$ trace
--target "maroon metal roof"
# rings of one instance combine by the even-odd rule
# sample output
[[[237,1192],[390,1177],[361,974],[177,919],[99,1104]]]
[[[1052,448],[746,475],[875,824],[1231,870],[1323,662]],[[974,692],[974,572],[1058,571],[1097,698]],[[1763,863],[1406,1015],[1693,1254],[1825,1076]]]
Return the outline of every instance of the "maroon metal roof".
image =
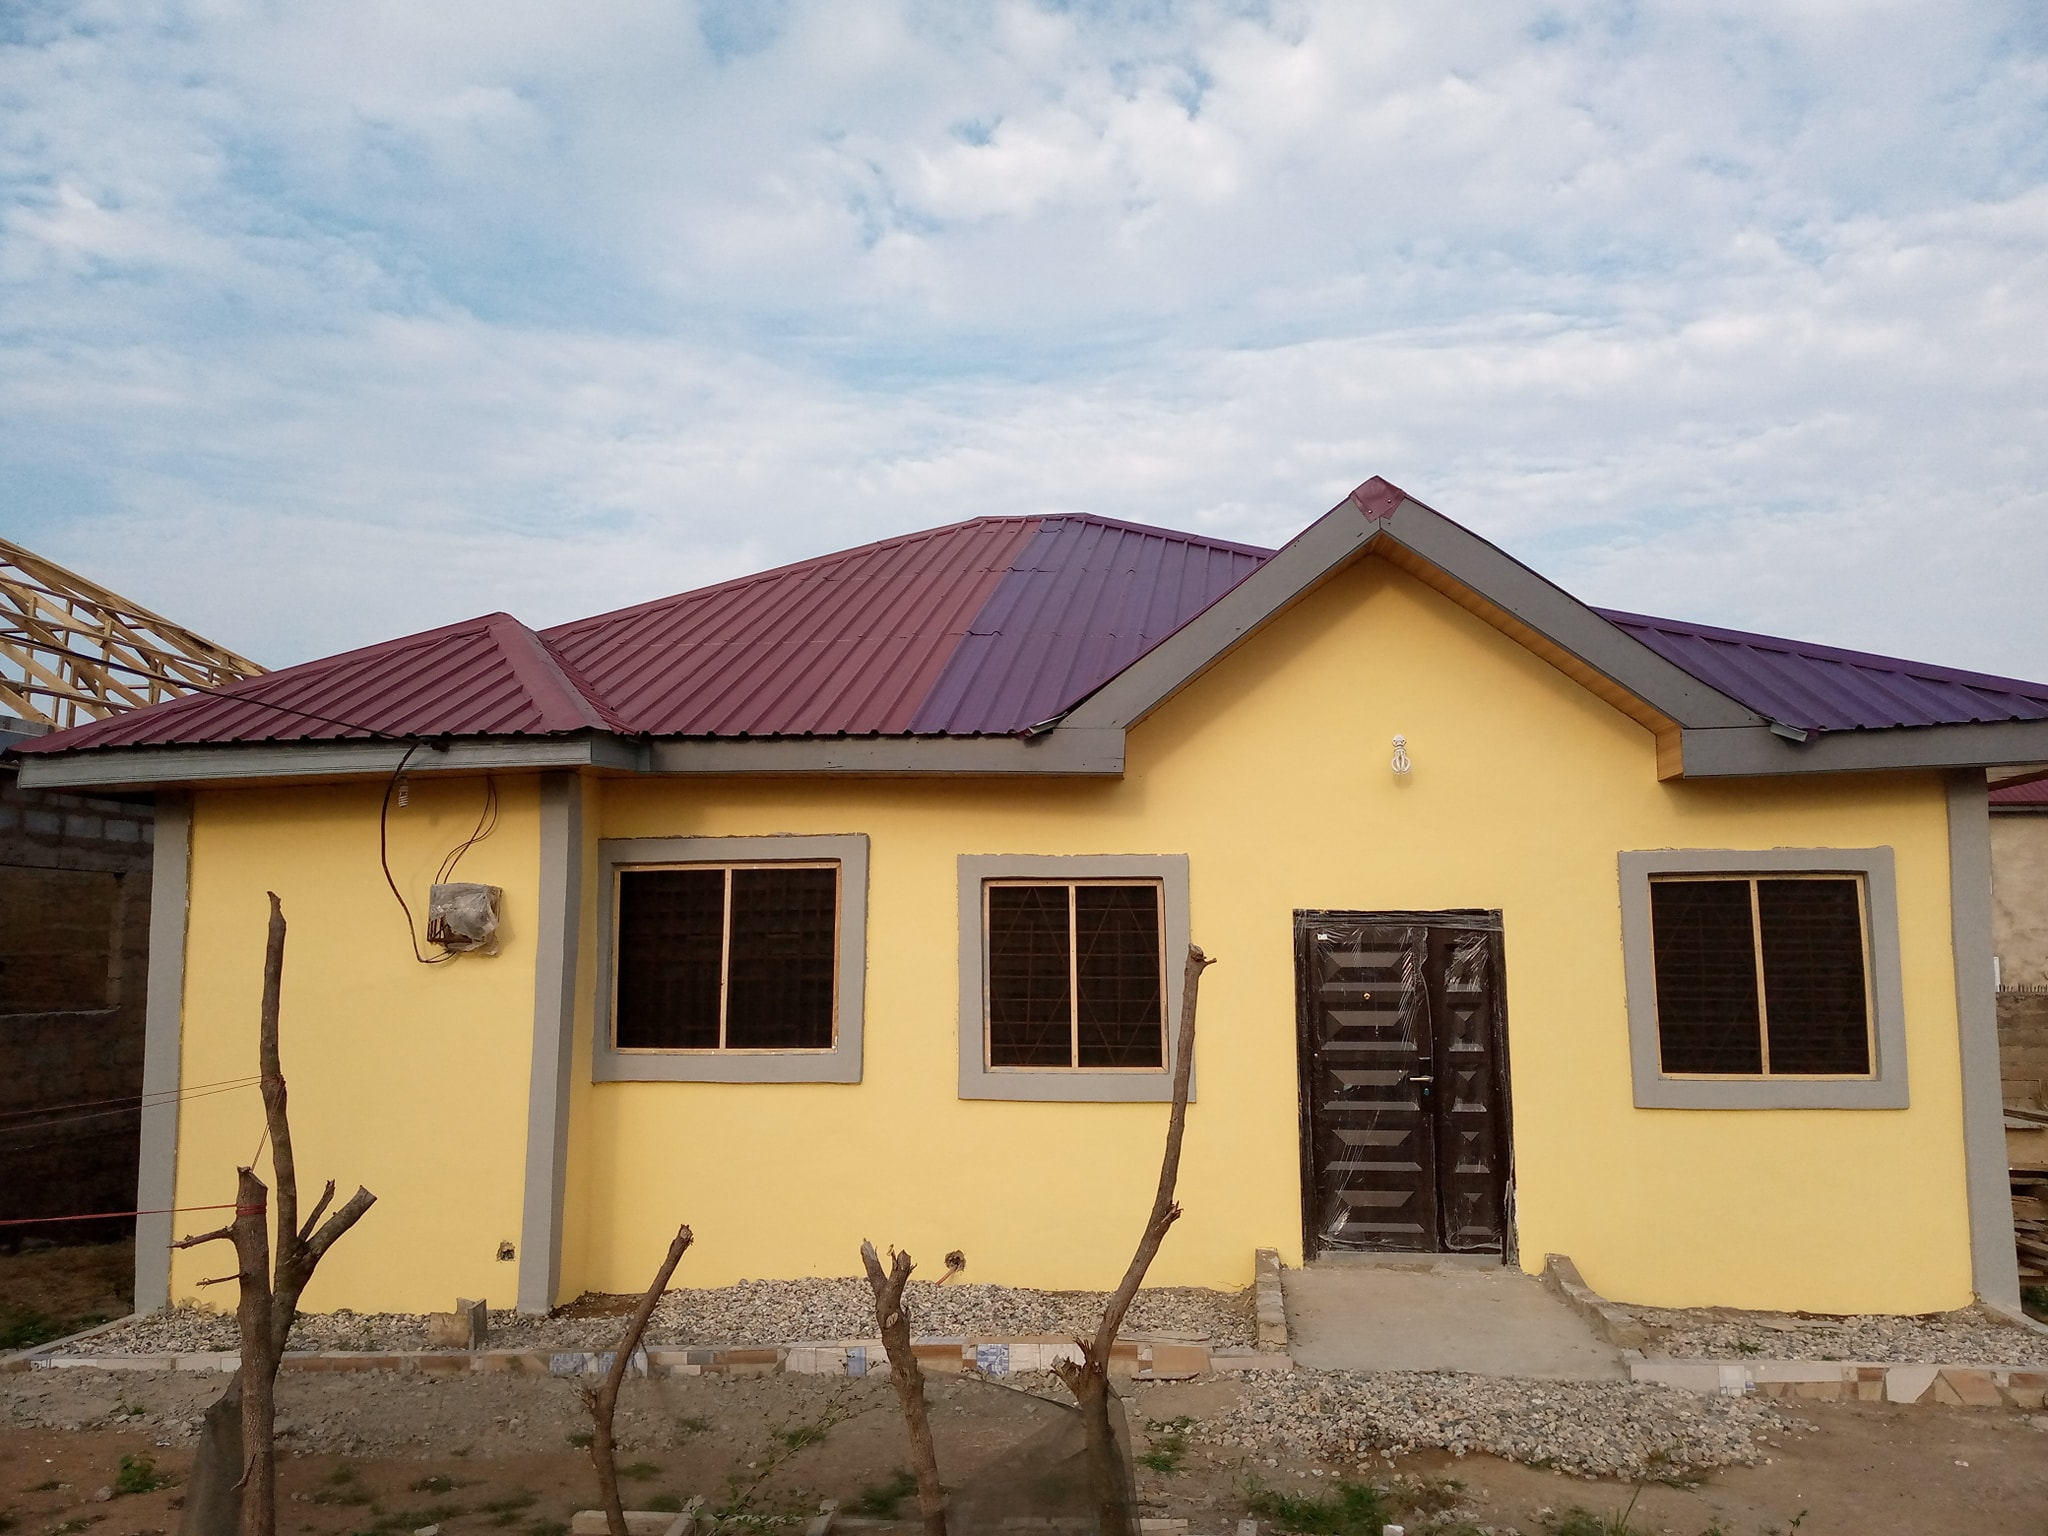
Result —
[[[757,736],[828,734],[902,734],[973,619],[1039,526],[1035,518],[986,518],[880,542],[551,629],[543,638],[637,729],[654,735]]]
[[[2048,809],[2048,777],[2042,777],[2029,782],[2002,788],[1994,787],[1989,794],[1989,801],[1994,808],[2007,807]]]
[[[515,736],[590,731],[653,736],[968,735],[1018,732],[1064,713],[1217,601],[1270,557],[1264,549],[1087,515],[980,519],[883,541],[534,633],[503,613],[364,648],[21,744],[24,754],[128,746],[440,736]],[[1823,731],[2048,718],[2048,686],[1729,630],[1603,610],[1605,618],[1690,674],[1757,712],[1788,725]],[[1366,516],[1385,516],[1401,498],[1395,488],[1371,481]]]
[[[913,734],[1012,733],[1046,721],[1077,703],[1215,602],[1271,556],[1268,550],[1092,517],[1048,517],[984,605],[908,727]]]
[[[506,614],[498,613],[292,667],[44,737],[34,744],[38,751],[130,746],[363,739],[425,735],[540,735],[590,729],[624,730],[624,723],[588,695],[567,675],[535,633]]]
[[[1978,722],[2048,719],[2048,685],[1970,672],[1810,643],[1608,610],[1594,610],[1686,672],[1773,721],[1806,729],[1827,731]]]

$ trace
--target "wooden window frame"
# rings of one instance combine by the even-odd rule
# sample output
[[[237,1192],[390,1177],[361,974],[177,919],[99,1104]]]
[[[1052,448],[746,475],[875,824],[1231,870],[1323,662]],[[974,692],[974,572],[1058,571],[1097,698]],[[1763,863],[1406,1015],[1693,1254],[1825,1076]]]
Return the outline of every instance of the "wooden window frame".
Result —
[[[982,1058],[984,1071],[1048,1073],[1096,1072],[1161,1076],[1168,1070],[1170,1022],[1166,1015],[1166,883],[1161,877],[1100,877],[1062,878],[994,878],[981,881],[982,1007]],[[1149,887],[1155,892],[1157,925],[1155,932],[1161,1004],[1159,1065],[1137,1067],[1083,1066],[1079,1060],[1080,1032],[1078,905],[1074,892],[1082,887],[1138,887]],[[992,1020],[993,1002],[990,956],[990,893],[999,888],[1059,888],[1067,891],[1068,999],[1069,1062],[1064,1065],[998,1065],[993,1062]]]
[[[761,1083],[859,1083],[863,1072],[869,841],[864,834],[603,838],[597,842],[597,962],[590,982],[592,1082]],[[833,1036],[831,1047],[619,1047],[615,1045],[619,876],[625,871],[668,868],[733,869],[772,867],[836,867],[839,873],[835,911]],[[725,989],[729,974],[731,877],[727,875],[721,956],[721,1041],[725,1026]]]
[[[1619,855],[1621,929],[1633,1100],[1642,1109],[1903,1109],[1910,1105],[1895,861],[1890,847],[1869,848],[1674,849],[1622,851]],[[1689,875],[1711,878],[1779,879],[1802,876],[1858,879],[1864,930],[1867,1027],[1870,1031],[1871,1072],[1857,1076],[1664,1074],[1657,1007],[1650,891],[1653,879]],[[1762,937],[1752,911],[1753,939]]]
[[[749,860],[718,862],[674,862],[619,864],[612,867],[611,954],[619,954],[620,890],[626,875],[671,870],[716,871],[724,874],[721,921],[718,1045],[714,1047],[626,1047],[618,1043],[618,964],[611,966],[610,1008],[611,1050],[618,1055],[685,1055],[706,1056],[739,1053],[753,1055],[825,1055],[836,1049],[838,1032],[840,933],[845,874],[838,860]],[[732,933],[733,876],[736,871],[752,869],[830,869],[835,873],[832,970],[834,978],[829,1043],[819,1047],[732,1047],[727,1043]]]
[[[1663,1066],[1661,1001],[1659,1005],[1659,1075],[1674,1081],[1775,1081],[1856,1082],[1873,1080],[1877,1076],[1876,1001],[1873,984],[1868,883],[1862,872],[1805,870],[1743,873],[1675,872],[1651,875],[1650,885],[1686,883],[1743,882],[1748,886],[1753,974],[1757,988],[1760,1070],[1755,1073],[1690,1073],[1670,1071]],[[1793,880],[1852,881],[1857,893],[1865,1020],[1865,1053],[1871,1069],[1861,1073],[1774,1073],[1770,1065],[1770,1020],[1759,885],[1763,882]]]
[[[958,1096],[962,1099],[1060,1103],[1164,1103],[1172,1099],[1177,1024],[1184,981],[1183,964],[1191,933],[1189,862],[1185,854],[960,854],[957,859],[959,987],[958,1022]],[[1163,1068],[1097,1067],[991,1068],[987,1065],[986,882],[1032,884],[1160,884],[1165,1060]],[[1200,1073],[1191,1074],[1191,1100]]]

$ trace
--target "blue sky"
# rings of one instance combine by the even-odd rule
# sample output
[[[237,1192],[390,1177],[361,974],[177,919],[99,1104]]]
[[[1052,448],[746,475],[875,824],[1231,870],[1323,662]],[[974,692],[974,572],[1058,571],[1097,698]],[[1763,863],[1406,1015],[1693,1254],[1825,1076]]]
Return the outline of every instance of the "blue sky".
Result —
[[[0,465],[5,533],[272,665],[500,608],[540,625],[885,535],[979,514],[1079,510],[1278,543],[1375,472],[1474,527],[1588,600],[2048,679],[2048,22],[2038,5],[1815,0],[1693,4],[977,3],[973,0],[465,0],[305,4],[282,0],[19,2],[0,14]]]

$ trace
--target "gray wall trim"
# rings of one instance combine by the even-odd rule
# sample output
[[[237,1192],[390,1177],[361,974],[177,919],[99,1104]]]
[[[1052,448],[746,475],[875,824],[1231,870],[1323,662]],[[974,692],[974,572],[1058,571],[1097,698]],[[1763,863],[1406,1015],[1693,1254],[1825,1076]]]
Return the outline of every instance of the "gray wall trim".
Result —
[[[598,956],[595,979],[592,1075],[595,1082],[859,1083],[863,1069],[869,843],[865,834],[605,839],[598,843],[597,910]],[[612,1001],[614,954],[614,896],[617,870],[634,865],[836,859],[841,871],[837,1022],[834,1047],[829,1051],[792,1053],[731,1051],[717,1053],[620,1051],[612,1046]]]
[[[1992,876],[1987,789],[1982,773],[1958,771],[1947,778],[1952,928],[1961,1071],[1967,1191],[1974,1290],[1983,1301],[2017,1311],[2020,1301],[2000,1079],[1992,939]]]
[[[1761,725],[1763,718],[1678,668],[1555,585],[1474,534],[1410,497],[1385,519],[1369,519],[1349,497],[1307,529],[1220,601],[1109,682],[1069,714],[1067,727],[1130,727],[1222,658],[1252,633],[1385,538],[1438,568],[1673,720],[1696,726]]]
[[[143,788],[162,785],[256,782],[272,779],[386,778],[397,768],[410,742],[365,741],[291,744],[104,749],[60,755],[28,755],[19,759],[23,786],[50,789],[101,788]],[[407,769],[409,775],[462,774],[591,766],[637,772],[645,757],[638,743],[592,732],[573,736],[518,739],[457,739],[444,749],[428,746],[414,753]]]
[[[560,1282],[576,987],[582,902],[583,843],[581,786],[576,774],[548,773],[541,783],[539,838],[539,882],[535,918],[534,1002],[523,1207],[517,1266],[517,1310],[533,1315],[553,1308]]]
[[[1051,1102],[1170,1102],[1186,959],[1191,930],[1188,858],[1182,855],[962,855],[958,856],[960,996],[958,1022],[959,1098]],[[983,1062],[985,942],[982,919],[982,886],[988,879],[1116,879],[1157,879],[1162,881],[1167,1058],[1161,1071],[1141,1073],[1111,1071],[990,1069]]]
[[[1685,850],[1623,851],[1619,856],[1622,930],[1634,1103],[1640,1109],[1810,1109],[1889,1110],[1907,1108],[1909,1096],[1894,857],[1889,847],[1857,849]],[[1876,1072],[1872,1079],[1709,1081],[1666,1078],[1660,1075],[1649,892],[1651,874],[1694,873],[1752,874],[1775,872],[1852,872],[1864,875],[1868,910]]]
[[[1120,776],[1124,762],[1124,732],[1120,729],[1075,729],[1065,725],[1036,737],[850,737],[743,740],[668,739],[650,743],[650,772],[666,774],[802,773],[885,774],[944,773],[948,774]]]
[[[190,893],[191,803],[187,795],[165,793],[156,801],[145,1011],[145,1032],[136,1209],[149,1213],[136,1217],[134,1308],[143,1314],[168,1306],[176,1188],[183,1004]]]
[[[408,766],[408,774],[466,774],[587,767],[628,774],[920,774],[1116,776],[1124,769],[1124,731],[1061,729],[1033,737],[841,737],[716,740],[679,738],[645,741],[598,733],[512,740],[465,739],[417,751]],[[269,780],[337,780],[386,777],[395,770],[409,743],[359,742],[113,749],[21,758],[21,781],[27,788],[147,788],[161,785],[259,783]]]
[[[1794,743],[1764,728],[1685,729],[1681,736],[1684,778],[1771,776],[1814,773],[1980,767],[2038,762],[2048,753],[2048,721],[1999,721],[1868,730],[1816,732],[1805,743]]]

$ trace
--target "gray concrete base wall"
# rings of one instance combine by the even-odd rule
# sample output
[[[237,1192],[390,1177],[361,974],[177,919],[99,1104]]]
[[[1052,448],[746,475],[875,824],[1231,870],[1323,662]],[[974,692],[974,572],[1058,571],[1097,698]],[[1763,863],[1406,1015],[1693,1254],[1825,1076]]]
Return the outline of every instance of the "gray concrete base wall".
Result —
[[[2048,992],[2001,992],[1998,997],[1998,1022],[2002,1095],[2005,1103],[2048,1108]]]

